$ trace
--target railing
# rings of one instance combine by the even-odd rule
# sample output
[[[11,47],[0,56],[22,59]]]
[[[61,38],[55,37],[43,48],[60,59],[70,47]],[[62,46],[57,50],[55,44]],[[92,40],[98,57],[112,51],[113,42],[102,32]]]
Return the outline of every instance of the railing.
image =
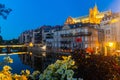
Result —
[[[0,45],[0,53],[7,53],[20,52],[27,52],[27,46],[25,45]]]
[[[48,34],[47,33],[46,38],[50,39],[54,37],[53,36],[52,34]]]
[[[85,36],[91,36],[92,34],[92,32],[77,32],[79,33],[71,34],[73,33],[67,34],[61,34],[61,37],[72,37]]]
[[[60,41],[61,44],[70,44],[72,42],[70,41]]]
[[[9,54],[4,53],[0,53],[0,56],[11,55],[22,54],[28,54],[28,52],[13,52]]]
[[[25,45],[0,45],[0,48],[11,47],[28,47]]]

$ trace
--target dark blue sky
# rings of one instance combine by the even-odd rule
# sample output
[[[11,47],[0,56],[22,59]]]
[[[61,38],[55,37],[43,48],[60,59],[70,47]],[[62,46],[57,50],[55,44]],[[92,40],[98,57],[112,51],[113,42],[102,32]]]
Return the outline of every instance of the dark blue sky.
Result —
[[[9,15],[7,20],[2,19],[2,17],[0,17],[0,26],[2,27],[1,30],[2,33],[0,34],[2,35],[4,39],[8,39],[17,38],[20,34],[21,33],[26,30],[34,29],[40,26],[45,25],[63,25],[65,21],[68,16],[77,17],[81,16],[86,15],[89,13],[89,8],[93,7],[95,4],[96,3],[98,7],[99,11],[103,11],[110,10],[114,11],[118,10],[119,0],[0,0],[0,3],[2,3],[6,5],[6,7],[11,8],[12,8],[13,11]]]

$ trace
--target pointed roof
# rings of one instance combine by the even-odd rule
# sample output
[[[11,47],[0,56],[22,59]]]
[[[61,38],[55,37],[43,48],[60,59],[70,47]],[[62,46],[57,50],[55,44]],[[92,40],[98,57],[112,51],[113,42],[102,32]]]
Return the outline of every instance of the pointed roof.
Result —
[[[93,9],[98,11],[98,8],[96,2],[95,5]]]
[[[97,8],[97,5],[96,2],[94,8]]]

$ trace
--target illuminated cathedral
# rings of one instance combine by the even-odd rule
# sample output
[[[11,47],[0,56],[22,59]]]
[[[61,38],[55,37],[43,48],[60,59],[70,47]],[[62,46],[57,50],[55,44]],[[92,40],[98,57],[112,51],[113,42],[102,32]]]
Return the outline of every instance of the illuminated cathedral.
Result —
[[[97,9],[97,5],[95,5],[94,8],[90,8],[89,11],[89,15],[85,16],[83,16],[75,18],[69,16],[65,22],[65,24],[70,24],[83,23],[87,23],[100,24],[101,21],[104,16],[108,16],[112,14],[112,12],[111,11],[99,12],[98,7]]]

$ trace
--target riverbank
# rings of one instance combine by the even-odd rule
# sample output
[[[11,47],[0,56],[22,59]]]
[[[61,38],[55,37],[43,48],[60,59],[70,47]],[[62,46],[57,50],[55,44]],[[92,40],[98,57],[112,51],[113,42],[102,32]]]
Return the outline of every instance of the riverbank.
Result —
[[[46,54],[50,54],[57,55],[69,56],[71,54],[67,52],[62,52],[50,49],[46,49],[46,51],[41,49],[41,47],[28,47],[28,52],[32,52],[34,54],[38,54],[42,56],[44,56]],[[43,53],[44,53],[44,54],[43,54]]]

